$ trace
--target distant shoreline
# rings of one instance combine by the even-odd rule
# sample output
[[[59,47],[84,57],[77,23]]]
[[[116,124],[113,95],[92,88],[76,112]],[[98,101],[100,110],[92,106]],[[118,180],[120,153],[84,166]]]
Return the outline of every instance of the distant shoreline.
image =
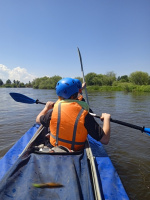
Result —
[[[137,85],[129,83],[121,83],[123,84],[119,84],[116,86],[100,86],[96,85],[92,86],[87,86],[87,90],[90,92],[94,91],[93,92],[99,91],[99,92],[103,91],[104,92],[117,91],[132,92],[150,92],[150,85]],[[9,86],[11,87],[0,86],[0,88],[29,88],[38,89],[38,88],[28,87],[15,87]],[[48,89],[46,88],[39,88],[40,89]],[[53,90],[55,89],[51,89],[49,90]]]

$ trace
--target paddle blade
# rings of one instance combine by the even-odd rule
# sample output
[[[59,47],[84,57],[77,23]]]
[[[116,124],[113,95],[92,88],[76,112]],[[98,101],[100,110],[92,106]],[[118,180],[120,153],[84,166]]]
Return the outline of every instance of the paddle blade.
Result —
[[[12,98],[16,101],[18,102],[31,104],[36,103],[36,100],[35,100],[24,95],[19,93],[9,93]]]
[[[150,137],[150,128],[144,128],[143,132],[147,133]]]

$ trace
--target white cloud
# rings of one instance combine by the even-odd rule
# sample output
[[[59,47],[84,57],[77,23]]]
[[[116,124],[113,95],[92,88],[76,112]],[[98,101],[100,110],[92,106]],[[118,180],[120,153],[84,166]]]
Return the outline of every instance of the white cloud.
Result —
[[[17,67],[13,69],[12,70],[7,67],[4,65],[0,64],[0,78],[5,84],[6,80],[10,79],[11,81],[16,80],[17,80],[24,83],[28,83],[30,80],[30,82],[34,80],[33,79],[37,78],[33,75],[27,72],[27,70],[25,68]]]

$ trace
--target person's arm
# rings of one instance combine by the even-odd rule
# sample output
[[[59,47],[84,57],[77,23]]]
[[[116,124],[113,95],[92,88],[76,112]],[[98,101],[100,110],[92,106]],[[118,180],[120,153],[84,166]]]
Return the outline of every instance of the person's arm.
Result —
[[[85,118],[85,122],[84,125],[87,130],[88,134],[93,138],[98,141],[100,141],[104,134],[105,134],[103,130],[94,118],[93,116],[88,113]]]
[[[36,118],[36,123],[40,123],[40,117],[47,114],[48,111],[53,108],[54,104],[54,102],[48,101],[45,106],[43,110],[40,112]]]
[[[100,141],[101,143],[107,145],[109,143],[110,137],[110,114],[104,113],[103,112],[100,118],[103,122],[103,128],[104,134]]]
[[[101,128],[101,126],[95,121],[94,117],[89,114],[88,113],[86,117],[85,118],[85,125],[84,123],[86,130],[87,128],[88,134],[96,140],[101,142],[103,144],[108,144],[110,137],[110,125],[109,120],[110,122],[110,116],[109,114],[105,114],[103,113],[100,119],[103,121],[103,128]]]

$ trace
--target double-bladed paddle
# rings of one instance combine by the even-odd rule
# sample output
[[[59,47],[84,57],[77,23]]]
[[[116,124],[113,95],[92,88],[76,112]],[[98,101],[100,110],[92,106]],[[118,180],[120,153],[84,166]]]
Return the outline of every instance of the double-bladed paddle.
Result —
[[[38,100],[35,100],[22,94],[18,93],[9,93],[10,95],[15,101],[23,103],[32,104],[36,103],[37,104],[41,104],[45,105],[46,103],[41,102],[37,99]],[[111,118],[110,120],[111,122],[119,124],[125,126],[135,129],[142,131],[140,132],[144,132],[147,133],[150,137],[150,128],[145,128],[144,126],[142,127],[135,125],[127,123],[122,121],[116,120]],[[94,117],[99,118],[101,117],[93,113],[88,113]]]

